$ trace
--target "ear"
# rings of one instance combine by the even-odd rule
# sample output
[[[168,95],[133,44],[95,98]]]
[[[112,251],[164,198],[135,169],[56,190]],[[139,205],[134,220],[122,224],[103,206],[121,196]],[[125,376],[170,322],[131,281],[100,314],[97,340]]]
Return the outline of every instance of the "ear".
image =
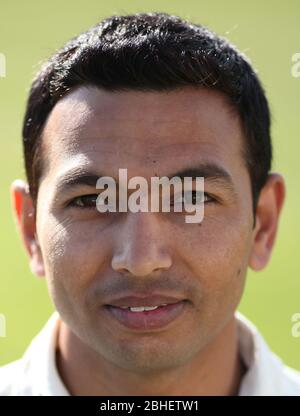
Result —
[[[36,215],[34,205],[29,191],[29,187],[23,180],[15,180],[12,184],[10,189],[14,214],[21,237],[26,250],[30,258],[30,268],[33,274],[37,276],[45,276],[44,264],[40,247],[36,231]]]
[[[275,241],[279,220],[280,213],[282,208],[286,193],[284,179],[279,173],[270,173],[268,179],[259,196],[256,212],[256,225],[253,233],[252,248],[249,259],[249,265],[254,271],[258,271],[264,268],[267,264],[270,258],[273,246]]]

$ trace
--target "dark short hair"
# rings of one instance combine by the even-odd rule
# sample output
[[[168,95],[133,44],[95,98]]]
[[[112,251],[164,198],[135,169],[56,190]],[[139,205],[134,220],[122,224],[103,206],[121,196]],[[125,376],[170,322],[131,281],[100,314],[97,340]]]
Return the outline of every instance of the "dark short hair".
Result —
[[[80,85],[93,85],[109,91],[134,90],[149,91],[163,91],[189,86],[198,86],[218,90],[226,94],[230,102],[239,115],[245,139],[243,155],[251,180],[253,202],[254,222],[257,201],[260,191],[266,182],[271,165],[272,149],[270,134],[270,112],[263,88],[254,70],[246,57],[225,39],[199,24],[193,24],[176,16],[165,13],[154,12],[128,15],[115,15],[107,18],[85,32],[72,39],[45,62],[33,81],[29,95],[23,127],[23,141],[26,173],[32,198],[36,200],[38,192],[38,185],[43,166],[40,137],[47,117],[55,105],[67,92]]]

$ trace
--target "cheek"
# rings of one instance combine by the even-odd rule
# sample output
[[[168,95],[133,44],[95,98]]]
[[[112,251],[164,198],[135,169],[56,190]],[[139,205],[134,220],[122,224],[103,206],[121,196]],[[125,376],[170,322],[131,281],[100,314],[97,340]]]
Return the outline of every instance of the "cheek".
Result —
[[[249,252],[251,244],[251,235],[247,220],[236,217],[231,219],[227,219],[207,216],[200,226],[196,226],[188,233],[183,234],[181,239],[180,248],[181,257],[185,262],[186,267],[188,267],[192,276],[198,280],[203,292],[203,302],[210,305],[211,311],[215,308],[220,310],[225,308],[232,304],[239,302],[244,286],[247,268]]]
[[[94,225],[90,224],[81,225],[70,217],[60,220],[48,213],[47,219],[47,223],[43,223],[43,227],[39,233],[41,237],[41,243],[46,272],[46,276],[52,292],[55,291],[65,295],[77,302],[84,295],[86,288],[90,286],[91,282],[96,276],[100,274],[107,257],[107,239],[102,236]]]

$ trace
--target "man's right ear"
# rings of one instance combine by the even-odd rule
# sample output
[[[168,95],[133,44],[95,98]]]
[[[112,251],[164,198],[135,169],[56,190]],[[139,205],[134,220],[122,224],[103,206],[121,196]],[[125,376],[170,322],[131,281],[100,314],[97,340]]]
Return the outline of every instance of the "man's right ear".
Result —
[[[32,273],[38,276],[45,276],[44,264],[42,254],[36,230],[36,218],[34,205],[29,190],[29,185],[22,180],[18,179],[12,183],[10,189],[14,214],[19,232],[26,250],[30,258],[30,266]]]

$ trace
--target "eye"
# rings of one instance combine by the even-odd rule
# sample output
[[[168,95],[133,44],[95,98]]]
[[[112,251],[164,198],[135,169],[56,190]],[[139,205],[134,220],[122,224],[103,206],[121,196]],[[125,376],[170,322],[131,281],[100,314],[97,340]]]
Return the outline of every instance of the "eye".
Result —
[[[99,194],[88,194],[90,195],[85,195],[78,197],[74,198],[68,205],[68,206],[78,208],[84,208],[88,209],[89,208],[91,209],[96,208],[96,202],[98,195]]]
[[[199,200],[198,202],[210,203],[215,201],[215,199],[208,194],[209,193],[198,191],[191,191],[189,192],[188,192],[180,194],[179,198],[176,199],[175,203],[178,204],[186,204],[191,203],[194,205],[196,205],[197,201],[197,196]],[[185,199],[187,195],[187,194],[192,194],[191,197],[189,196],[185,203]]]

